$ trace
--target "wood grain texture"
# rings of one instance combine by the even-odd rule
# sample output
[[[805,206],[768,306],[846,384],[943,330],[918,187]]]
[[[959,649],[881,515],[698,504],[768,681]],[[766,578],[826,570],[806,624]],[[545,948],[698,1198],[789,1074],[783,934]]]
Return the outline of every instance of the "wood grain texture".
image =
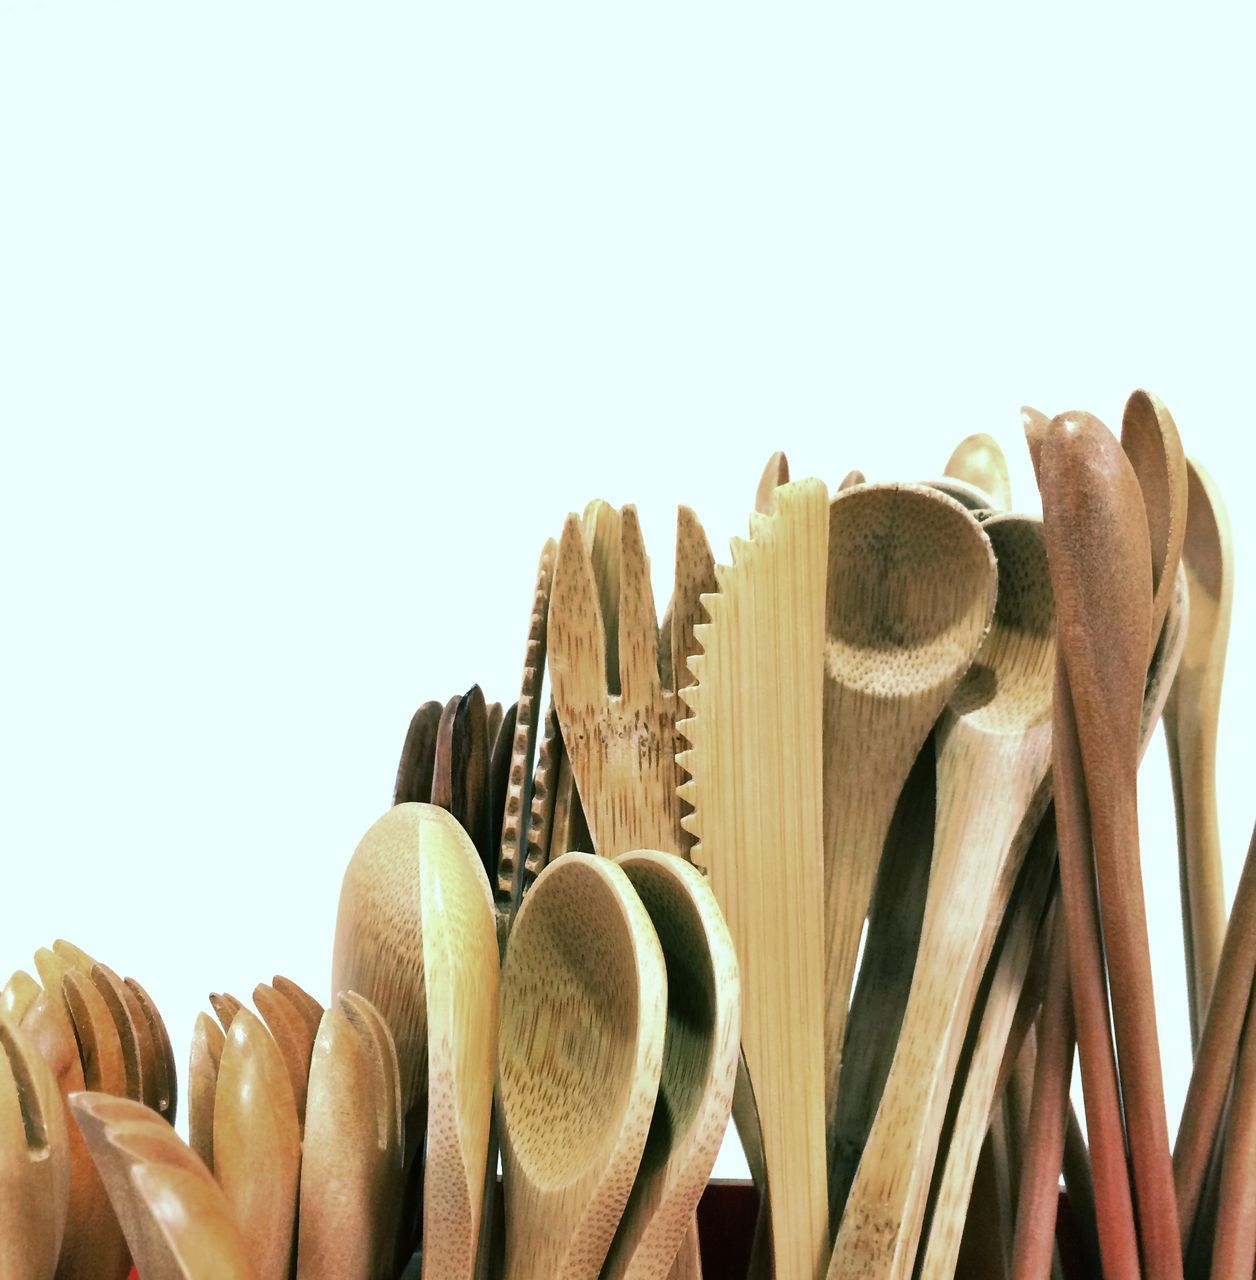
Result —
[[[961,1084],[948,1139],[941,1157],[941,1170],[930,1210],[930,1224],[924,1244],[920,1280],[948,1280],[955,1275],[981,1147],[1000,1089],[1000,1069],[1007,1050],[1013,1046],[1015,1017],[1040,940],[1043,918],[1049,904],[1053,878],[1054,828],[1048,816],[1040,826],[1011,901],[991,963],[988,981]]]
[[[828,496],[822,481],[804,480],[777,489],[775,514],[751,516],[752,539],[732,542],[733,566],[716,568],[719,593],[703,598],[711,621],[695,629],[703,651],[689,663],[697,682],[682,694],[693,715],[678,727],[691,746],[679,759],[690,778],[681,795],[695,810],[684,821],[697,838],[693,862],[706,868],[736,945],[742,978],[742,1047],[757,1103],[772,1204],[772,1254],[778,1280],[802,1280],[822,1274],[829,1240],[824,1129],[823,743],[824,601],[828,538]]]
[[[930,488],[871,484],[839,493],[829,507],[824,698],[824,804],[826,978],[826,1130],[831,1181],[837,1158],[837,1116],[843,1043],[858,950],[888,829],[903,784],[920,748],[990,627],[998,578],[989,539],[963,507]]]
[[[424,1276],[431,1280],[469,1280],[474,1271],[482,1207],[495,1074],[499,968],[496,922],[491,890],[469,837],[450,816],[433,807],[420,806],[419,857],[424,993],[427,1018],[428,1074],[428,1115],[424,1178]]]
[[[505,1280],[591,1280],[599,1274],[634,1183],[651,1120],[661,1074],[668,982],[662,952],[649,916],[623,870],[609,859],[573,852],[548,865],[525,899],[512,930],[503,969],[498,1084],[506,1206]]]
[[[294,1256],[297,1201],[301,1153],[300,1132],[292,1088],[281,1053],[262,1021],[247,1008],[241,1008],[232,1019],[221,1055],[215,1099],[213,1135],[214,1175],[226,1199],[259,1280],[287,1280]]]
[[[948,460],[944,470],[946,476],[965,481],[989,495],[996,509],[1007,511],[1013,506],[1009,474],[1006,459],[997,441],[987,433],[977,433],[968,436],[958,444]]]
[[[714,896],[703,875],[678,856],[656,851],[638,851],[621,855],[617,860],[645,906],[661,945],[667,973],[667,1018],[662,1070],[654,1113],[636,1181],[602,1274],[604,1280],[663,1280],[693,1273],[693,1252],[681,1252],[729,1120],[740,1045],[740,982],[734,944]],[[672,1269],[680,1254],[680,1268]]]
[[[1154,1003],[1139,852],[1136,783],[1142,705],[1152,641],[1151,556],[1145,508],[1137,475],[1119,444],[1096,418],[1080,413],[1055,417],[1042,442],[1038,467],[1052,580],[1058,606],[1060,643],[1074,709],[1092,827],[1099,902],[1130,1154],[1136,1220],[1144,1268],[1149,1280],[1177,1280],[1181,1275],[1181,1258]]]
[[[1183,556],[1189,601],[1189,625],[1177,677],[1163,711],[1177,819],[1180,880],[1185,938],[1189,949],[1188,972],[1192,1038],[1198,1043],[1225,936],[1226,913],[1217,812],[1216,775],[1216,736],[1234,589],[1234,557],[1229,519],[1217,485],[1197,461],[1188,462],[1188,501]]]
[[[443,708],[438,701],[427,701],[418,708],[411,719],[403,745],[394,786],[393,803],[418,802],[429,802],[431,797],[437,734]]]
[[[135,1101],[90,1092],[76,1094],[72,1101],[74,1115],[103,1179],[144,1280],[258,1280],[224,1194],[200,1160],[156,1113]]]
[[[839,1228],[828,1274],[831,1278],[910,1277],[951,1085],[981,978],[1025,854],[1050,797],[1051,689],[1054,658],[1054,614],[1041,524],[1026,517],[999,516],[984,524],[998,560],[998,602],[989,634],[937,727],[937,823],[933,864],[912,988],[890,1073]]]
[[[381,1015],[357,993],[342,993],[334,1006],[322,1015],[310,1067],[308,1106],[301,1170],[297,1280],[386,1280],[396,1273],[394,1260],[403,1175],[402,1124],[398,1062],[390,1033]]]
[[[0,1013],[0,1225],[0,1274],[12,1280],[46,1280],[54,1274],[66,1225],[70,1186],[70,1153],[64,1105],[53,1071],[32,1041],[5,1015]]]

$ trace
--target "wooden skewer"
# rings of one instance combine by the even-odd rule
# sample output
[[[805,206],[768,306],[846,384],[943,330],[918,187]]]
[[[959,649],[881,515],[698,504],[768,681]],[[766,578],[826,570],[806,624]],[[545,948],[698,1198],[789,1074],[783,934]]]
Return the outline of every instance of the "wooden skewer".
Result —
[[[1153,645],[1150,554],[1142,496],[1133,468],[1114,438],[1096,418],[1081,413],[1056,417],[1041,444],[1039,471],[1053,583],[1059,609],[1060,641],[1076,721],[1092,825],[1100,905],[1132,1165],[1138,1231],[1148,1280],[1179,1280],[1181,1257],[1154,1007],[1138,841],[1136,782],[1140,722],[1148,659]]]

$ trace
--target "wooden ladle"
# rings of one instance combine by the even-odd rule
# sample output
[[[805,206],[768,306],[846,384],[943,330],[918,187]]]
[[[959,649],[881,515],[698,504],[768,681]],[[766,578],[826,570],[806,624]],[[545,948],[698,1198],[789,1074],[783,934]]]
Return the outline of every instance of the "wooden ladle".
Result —
[[[663,954],[648,915],[623,869],[608,859],[573,852],[552,862],[531,887],[512,928],[503,970],[498,1081],[506,1207],[505,1280],[593,1280],[598,1276],[625,1206],[644,1148],[660,1080],[667,1004],[667,980]]]
[[[824,698],[824,799],[826,977],[826,1127],[830,1176],[834,1175],[841,1058],[858,949],[886,837],[903,784],[921,746],[989,630],[998,579],[990,541],[964,507],[927,487],[867,484],[838,494],[829,507]]]
[[[1026,851],[1049,798],[1052,681],[1054,665],[1054,614],[1041,523],[1023,516],[997,516],[984,523],[998,562],[998,601],[990,634],[952,697],[937,731],[937,821],[934,856],[912,987],[889,1076],[842,1218],[828,1274],[830,1278],[883,1277],[899,1280],[911,1274],[950,1088],[980,981]]]
[[[660,1280],[667,1275],[689,1230],[728,1123],[740,1048],[740,984],[733,940],[705,877],[681,858],[654,850],[623,854],[616,860],[639,895],[657,932],[667,970],[667,1027],[658,1097],[638,1176],[602,1275],[605,1280]]]
[[[52,1070],[29,1038],[7,1017],[0,1014],[0,1224],[0,1275],[16,1280],[46,1280],[53,1275],[61,1248],[69,1202],[70,1160],[64,1105]]]

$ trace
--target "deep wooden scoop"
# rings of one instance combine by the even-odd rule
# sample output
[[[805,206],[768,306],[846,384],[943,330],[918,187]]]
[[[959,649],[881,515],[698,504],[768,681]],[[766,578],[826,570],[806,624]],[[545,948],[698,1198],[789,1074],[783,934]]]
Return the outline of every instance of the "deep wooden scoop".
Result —
[[[937,826],[928,895],[911,991],[889,1076],[841,1221],[829,1271],[829,1277],[910,1277],[951,1084],[981,977],[1026,850],[1049,799],[1054,616],[1041,523],[1022,516],[1000,516],[983,525],[998,559],[999,591],[993,626],[970,669],[952,696],[938,729]]]
[[[830,1175],[835,1171],[838,1091],[846,1021],[860,940],[891,819],[904,782],[921,746],[989,629],[998,580],[990,540],[963,507],[930,488],[871,484],[837,494],[829,508],[824,699],[824,798],[826,981],[826,1112]]]
[[[573,852],[548,865],[525,899],[511,933],[503,971],[498,1081],[506,1207],[505,1280],[596,1280],[614,1235],[641,1159],[660,1081],[668,985],[663,956],[649,916],[623,870],[608,859]]]
[[[658,1098],[636,1182],[602,1274],[605,1280],[660,1280],[667,1275],[688,1232],[727,1127],[739,1057],[740,985],[734,945],[713,893],[702,874],[678,856],[640,850],[617,858],[644,905],[659,937],[667,972],[667,1026]]]
[[[53,1072],[29,1038],[6,1016],[0,1015],[0,1224],[0,1274],[11,1280],[46,1280],[53,1275],[59,1257],[69,1203],[70,1158],[64,1106]]]

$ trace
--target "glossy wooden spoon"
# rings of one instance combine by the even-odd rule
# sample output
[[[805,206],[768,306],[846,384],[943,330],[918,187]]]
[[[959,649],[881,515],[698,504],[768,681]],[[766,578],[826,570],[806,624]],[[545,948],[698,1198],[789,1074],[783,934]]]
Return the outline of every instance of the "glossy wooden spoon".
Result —
[[[938,807],[934,857],[913,984],[889,1077],[845,1208],[828,1273],[830,1277],[910,1277],[950,1088],[982,974],[1026,851],[1049,799],[1054,616],[1041,523],[1025,517],[1000,515],[984,524],[998,560],[998,600],[992,629],[967,674],[954,693],[938,729]]]
[[[830,1180],[836,1172],[838,1095],[846,1021],[859,946],[886,837],[900,792],[923,742],[989,630],[998,580],[990,541],[963,507],[928,487],[865,485],[838,494],[829,507],[824,700],[824,799],[826,982],[826,1127]]]
[[[72,1109],[123,1226],[138,1269],[146,1280],[258,1280],[225,1195],[199,1159],[154,1111],[133,1101],[87,1091],[73,1096]]]
[[[431,803],[449,811],[471,837],[487,873],[492,875],[497,856],[490,846],[491,822],[488,785],[490,756],[486,703],[480,687],[476,684],[465,695],[447,705],[438,728],[433,774]]]
[[[69,1202],[70,1160],[64,1105],[53,1072],[30,1039],[6,1016],[0,1014],[0,1224],[0,1274],[11,1280],[46,1280],[53,1275],[61,1249]]]
[[[301,1152],[300,1129],[291,1085],[281,1052],[264,1024],[248,1008],[241,1008],[232,1019],[221,1055],[214,1105],[213,1143],[214,1173],[231,1210],[259,1280],[287,1280],[294,1256],[297,1197]]]
[[[997,441],[986,433],[977,433],[967,437],[956,446],[943,470],[945,475],[968,483],[988,494],[993,501],[992,505],[999,510],[1010,510],[1012,505],[1011,487],[1006,459]]]
[[[1189,599],[1189,625],[1178,677],[1163,711],[1177,818],[1181,891],[1189,954],[1188,971],[1192,1037],[1198,1043],[1225,935],[1226,905],[1221,864],[1216,787],[1216,733],[1233,598],[1234,558],[1229,520],[1218,487],[1200,463],[1188,462],[1188,500],[1183,555]]]
[[[91,980],[104,1002],[114,1022],[123,1056],[127,1096],[160,1111],[164,1101],[165,1071],[159,1048],[154,1042],[150,1025],[142,1006],[132,990],[114,971],[97,962],[91,969]]]
[[[299,1010],[273,986],[263,983],[256,986],[253,992],[254,1005],[274,1040],[282,1058],[292,1088],[299,1128],[303,1130],[305,1115],[309,1073],[315,1034]]]
[[[298,1280],[386,1280],[395,1274],[394,1257],[402,1188],[403,1166],[399,1079],[396,1052],[384,1021],[371,1004],[354,993],[344,993],[322,1017],[311,1064],[300,1190]]]
[[[505,1280],[593,1280],[599,1273],[627,1201],[649,1130],[661,1073],[668,983],[663,956],[649,916],[623,870],[608,859],[573,852],[548,865],[525,899],[512,930],[503,969],[499,1063],[499,1101],[506,1202]]]
[[[734,945],[714,896],[703,875],[679,857],[653,850],[622,854],[617,860],[642,901],[658,935],[667,971],[667,1025],[658,1097],[638,1176],[602,1274],[605,1280],[665,1280],[690,1227],[728,1123],[739,1056],[740,984]]]
[[[695,810],[683,820],[699,841],[692,852],[695,865],[706,868],[736,945],[742,980],[742,1046],[757,1105],[772,1204],[772,1244],[775,1273],[782,1280],[802,1280],[822,1274],[829,1240],[824,1131],[824,976],[823,693],[825,642],[824,591],[828,554],[828,493],[822,481],[807,480],[780,487],[772,516],[752,515],[752,540],[732,542],[733,566],[715,569],[720,593],[702,598],[712,621],[695,629],[703,652],[689,662],[697,683],[681,693],[693,716],[677,728],[692,745],[677,761],[690,776],[680,794]]]
[[[214,1106],[221,1055],[225,1044],[225,1036],[217,1023],[206,1014],[198,1013],[193,1031],[188,1078],[188,1113],[189,1145],[210,1171],[214,1171],[213,1138]]]
[[[1148,1280],[1177,1280],[1182,1271],[1139,856],[1136,785],[1141,713],[1152,639],[1151,557],[1145,506],[1136,473],[1118,443],[1096,418],[1077,412],[1055,418],[1040,445],[1039,478],[1060,626],[1060,646],[1071,692],[1093,832],[1094,854],[1141,1253]]]

